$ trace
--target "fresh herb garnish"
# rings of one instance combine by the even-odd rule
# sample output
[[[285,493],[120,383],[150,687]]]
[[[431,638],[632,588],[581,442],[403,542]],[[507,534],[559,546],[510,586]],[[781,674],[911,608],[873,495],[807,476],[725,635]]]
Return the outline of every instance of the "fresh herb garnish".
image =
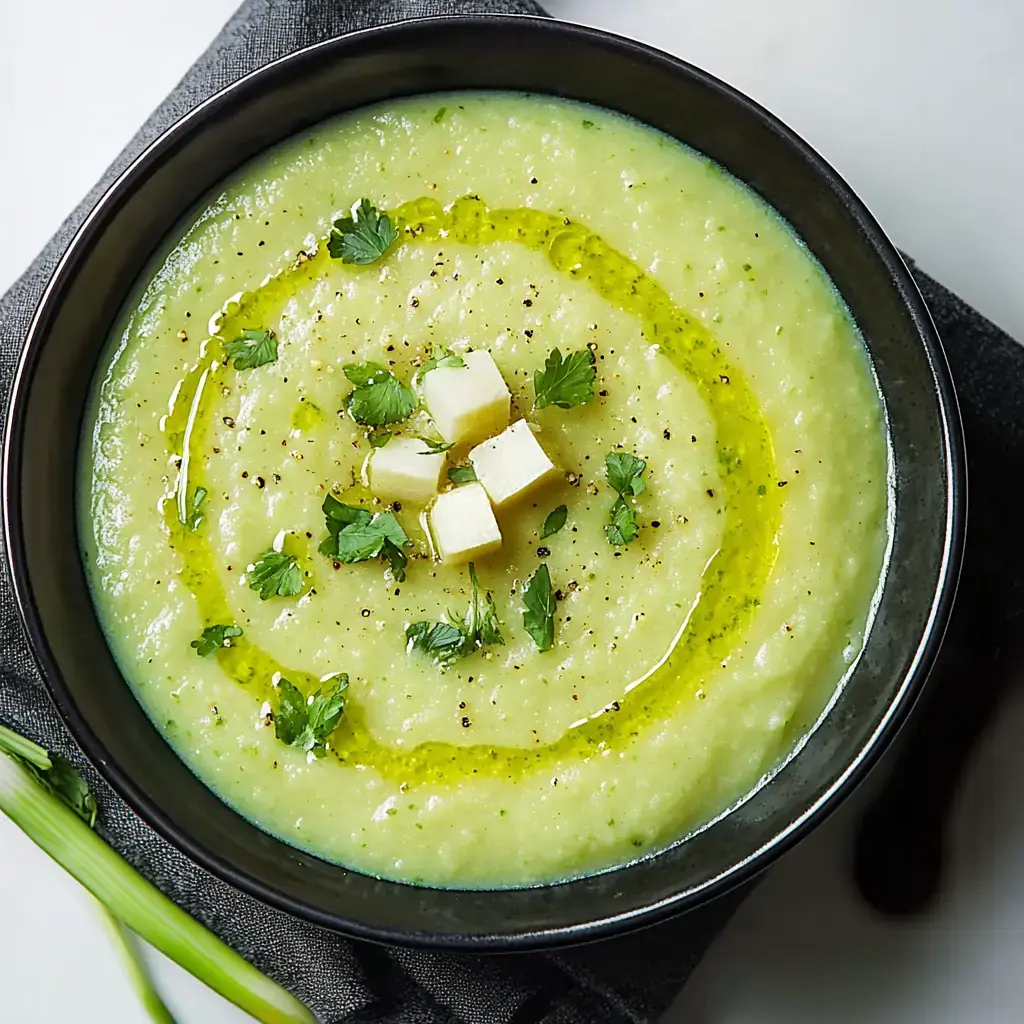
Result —
[[[646,490],[642,475],[646,468],[646,462],[631,453],[623,452],[611,452],[606,458],[606,471],[609,484],[617,492],[618,496],[610,511],[610,521],[604,528],[607,539],[614,546],[622,546],[628,544],[638,536],[639,531],[634,509],[628,500]]]
[[[567,520],[568,511],[567,506],[563,504],[554,509],[545,519],[540,534],[540,539],[543,540],[559,532],[564,526]]]
[[[372,431],[367,434],[367,439],[372,449],[382,448],[391,440],[394,435],[392,431]]]
[[[645,488],[645,482],[641,478],[646,466],[645,461],[630,453],[624,452],[612,452],[606,458],[606,471],[609,484],[621,497],[636,496],[643,492]]]
[[[428,446],[432,451],[420,454],[424,454],[443,453],[448,451],[455,447],[455,443],[450,443],[436,440],[421,436],[417,438]]]
[[[318,688],[308,700],[290,681],[283,677],[278,680],[278,706],[274,713],[275,732],[278,739],[286,744],[320,756],[325,752],[325,744],[338,724],[344,709],[344,699],[342,695],[349,685],[348,675],[342,673],[325,688]]]
[[[604,530],[609,543],[615,546],[622,546],[631,542],[638,534],[634,509],[620,496],[612,507],[610,514],[610,522],[604,526]]]
[[[477,477],[474,469],[471,467],[452,467],[448,469],[447,474],[449,481],[454,484],[462,484],[476,481]]]
[[[329,535],[319,546],[320,552],[329,558],[349,564],[364,561],[377,556],[386,557],[395,582],[404,582],[408,558],[403,549],[413,545],[391,511],[375,515],[360,507],[344,504],[328,493],[322,506]]]
[[[444,105],[438,108],[438,109],[432,119],[434,123],[438,123],[442,122],[445,116],[447,109]]]
[[[377,261],[387,252],[398,236],[398,230],[393,227],[387,214],[380,213],[367,198],[363,198],[350,215],[335,220],[328,241],[328,250],[331,257],[348,264],[368,265]]]
[[[194,532],[198,527],[204,517],[201,507],[207,496],[208,492],[206,488],[200,486],[196,488],[190,503],[190,510],[186,519],[185,524],[189,530]]]
[[[224,344],[224,350],[227,361],[233,361],[235,371],[249,370],[278,360],[278,346],[274,332],[267,330],[243,330],[240,337]]]
[[[444,667],[486,645],[504,645],[498,620],[496,605],[489,591],[481,595],[479,584],[474,564],[470,563],[468,567],[472,586],[472,593],[469,608],[461,620],[451,612],[446,612],[444,620],[434,623],[424,621],[411,624],[406,630],[407,650],[419,652],[428,656],[436,663]]]
[[[406,631],[407,649],[427,655],[437,664],[446,666],[472,649],[466,647],[466,636],[462,623],[456,625],[446,621],[433,622],[421,621],[410,625]]]
[[[522,594],[525,610],[523,614],[523,624],[540,652],[549,651],[553,645],[555,601],[547,563],[542,563],[523,589]]]
[[[543,371],[538,371],[534,377],[535,403],[537,410],[553,405],[566,409],[585,404],[593,399],[596,376],[595,357],[593,351],[588,348],[570,353],[564,360],[559,349],[555,348],[548,356]]]
[[[219,649],[231,646],[230,639],[236,637],[241,636],[243,632],[241,628],[235,625],[219,624],[205,627],[200,638],[192,641],[190,646],[196,650],[199,656],[208,658],[213,656]]]
[[[261,601],[275,596],[288,597],[299,595],[302,588],[302,573],[298,566],[296,556],[271,550],[262,555],[247,571],[249,588],[259,593]]]
[[[355,386],[347,400],[348,411],[356,423],[373,427],[386,426],[407,419],[418,406],[418,401],[414,392],[391,373],[385,366],[372,362],[357,364],[346,364],[343,368],[346,377]]]
[[[421,378],[428,372],[439,367],[458,368],[463,368],[465,364],[464,359],[449,348],[444,346],[434,346],[431,358],[420,365],[416,375],[417,379]]]

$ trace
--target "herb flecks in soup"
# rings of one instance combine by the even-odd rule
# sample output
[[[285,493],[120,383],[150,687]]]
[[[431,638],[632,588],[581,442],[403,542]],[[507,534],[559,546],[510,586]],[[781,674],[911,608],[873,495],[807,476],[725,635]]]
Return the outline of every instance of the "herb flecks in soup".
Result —
[[[648,129],[603,112],[536,97],[468,94],[453,97],[441,122],[429,98],[370,109],[322,126],[251,163],[183,229],[155,263],[116,338],[97,395],[82,483],[85,558],[109,641],[140,701],[199,777],[261,827],[313,852],[377,874],[442,885],[522,884],[600,870],[665,845],[730,807],[782,761],[814,723],[860,652],[886,544],[886,456],[883,413],[860,339],[820,269],[772,213],[716,166]]]

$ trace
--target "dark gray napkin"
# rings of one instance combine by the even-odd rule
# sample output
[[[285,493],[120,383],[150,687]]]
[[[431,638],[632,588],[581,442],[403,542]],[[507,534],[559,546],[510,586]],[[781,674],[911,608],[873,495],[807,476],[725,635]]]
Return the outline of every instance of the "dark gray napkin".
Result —
[[[18,621],[6,570],[0,567],[0,721],[75,760],[86,772],[102,807],[100,827],[107,840],[148,878],[265,972],[299,995],[326,1024],[613,1024],[655,1021],[663,1012],[742,896],[733,895],[675,921],[633,936],[570,951],[485,958],[384,948],[347,940],[267,908],[206,874],[143,824],[81,758],[51,706],[31,658]],[[411,17],[447,13],[544,13],[528,0],[246,0],[213,43],[149,120],[22,277],[0,301],[0,409],[6,416],[12,376],[34,309],[67,243],[103,191],[144,147],[195,105],[246,73],[286,53],[344,32]]]

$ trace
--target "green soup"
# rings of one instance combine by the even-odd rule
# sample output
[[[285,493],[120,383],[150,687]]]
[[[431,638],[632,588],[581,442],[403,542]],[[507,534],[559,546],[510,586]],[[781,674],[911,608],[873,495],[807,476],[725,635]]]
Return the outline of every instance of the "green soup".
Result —
[[[861,339],[824,272],[772,210],[706,158],[643,126],[601,110],[538,96],[466,93],[390,102],[325,123],[250,162],[185,220],[146,271],[114,334],[97,382],[83,446],[79,509],[84,561],[109,643],[140,703],[186,764],[223,799],[266,831],[320,856],[380,876],[439,886],[513,886],[555,880],[620,865],[678,840],[740,802],[796,750],[850,672],[863,646],[887,552],[889,499],[884,411]],[[376,515],[386,509],[363,484],[369,432],[350,415],[345,366],[375,361],[407,385],[433,354],[488,350],[512,392],[513,419],[526,417],[559,473],[527,499],[498,513],[503,547],[474,564],[481,592],[491,592],[502,639],[439,665],[406,643],[409,624],[459,617],[473,598],[468,568],[435,561],[420,506],[389,506],[411,543],[404,581],[376,556],[350,565],[322,553],[327,495]],[[384,255],[365,266],[333,259],[326,241],[335,221],[366,196],[398,232]],[[568,408],[536,402],[535,380],[553,349],[594,355],[592,398]],[[334,686],[343,672],[350,682],[313,749],[282,734],[289,712],[283,679],[305,699]],[[638,535],[624,544],[607,530],[618,498],[604,464],[612,451],[644,459],[643,490],[625,496]],[[524,622],[524,587],[543,563],[551,576],[554,646],[542,652]],[[272,332],[277,358],[238,370],[225,349],[245,332]],[[295,584],[263,599],[253,586],[257,560],[273,550]],[[388,429],[400,436],[436,436],[424,407]],[[564,504],[565,526],[542,539],[546,517]]]

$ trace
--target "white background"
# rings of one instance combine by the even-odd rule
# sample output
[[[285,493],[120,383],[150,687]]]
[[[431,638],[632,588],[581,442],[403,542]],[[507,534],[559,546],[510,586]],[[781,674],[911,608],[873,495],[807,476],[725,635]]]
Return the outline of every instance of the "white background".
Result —
[[[929,271],[1019,338],[1024,339],[1024,177],[1024,4],[1016,0],[616,0],[548,0],[551,13],[635,36],[692,61],[748,92],[787,121],[832,162],[867,202],[893,238]],[[732,921],[665,1021],[685,1024],[1000,1024],[1024,1020],[1024,716],[1024,698],[1009,702],[967,776],[954,822],[948,887],[937,912],[910,924],[875,920],[857,900],[848,880],[850,834],[863,793],[780,863]],[[0,1],[0,293],[10,284],[228,17],[237,0],[58,0],[45,4]],[[140,1024],[144,1021],[81,891],[0,816],[0,1019],[25,1024]],[[166,962],[156,962],[161,983],[182,1024],[225,1024],[248,1020]]]

